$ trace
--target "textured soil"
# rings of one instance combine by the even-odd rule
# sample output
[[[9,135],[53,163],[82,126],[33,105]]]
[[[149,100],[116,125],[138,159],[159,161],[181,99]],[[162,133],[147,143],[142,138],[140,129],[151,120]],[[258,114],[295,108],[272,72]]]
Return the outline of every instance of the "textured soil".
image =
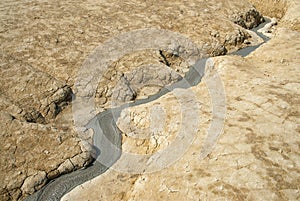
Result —
[[[69,172],[87,166],[92,160],[90,144],[80,138],[83,134],[74,127],[72,108],[72,97],[77,96],[74,85],[78,72],[87,56],[101,43],[117,35],[131,30],[154,27],[178,32],[190,38],[210,56],[223,55],[257,42],[248,30],[261,22],[261,16],[251,3],[264,15],[280,19],[275,39],[245,60],[234,57],[219,57],[216,61],[221,67],[228,63],[234,67],[223,75],[226,81],[239,79],[247,70],[239,70],[239,66],[261,67],[260,74],[254,72],[242,78],[238,84],[251,82],[249,78],[258,77],[263,83],[268,82],[268,87],[262,87],[262,91],[257,90],[253,95],[262,96],[265,101],[252,103],[262,112],[254,114],[265,116],[261,121],[268,122],[273,118],[286,119],[288,132],[299,145],[297,121],[299,114],[297,94],[299,90],[298,75],[296,66],[300,63],[296,58],[299,53],[299,30],[298,1],[280,1],[270,0],[262,2],[254,0],[246,1],[221,0],[163,1],[106,1],[102,0],[74,1],[68,0],[64,1],[20,0],[16,1],[2,0],[0,6],[0,130],[0,200],[21,200],[38,190],[52,179]],[[124,102],[153,94],[163,86],[172,83],[185,73],[188,67],[183,61],[166,52],[157,51],[135,52],[113,62],[110,69],[99,82],[94,96],[97,108],[101,111],[110,106],[110,102],[115,98]],[[236,119],[228,122],[225,133],[240,130],[240,134],[253,135],[242,142],[251,144],[251,157],[241,149],[236,151],[240,159],[246,157],[244,167],[250,164],[250,160],[254,161],[252,167],[234,175],[251,174],[254,167],[262,167],[260,178],[264,181],[254,194],[259,194],[259,189],[263,189],[264,194],[268,194],[267,190],[277,199],[300,199],[295,186],[299,185],[299,154],[292,143],[284,138],[280,125],[274,133],[259,132],[252,127],[258,123],[251,119],[247,128],[241,128],[246,115],[241,115],[241,121]],[[163,185],[151,182],[143,189],[138,184],[144,179],[135,175],[115,175],[108,173],[104,179],[100,181],[102,195],[95,193],[91,199],[96,200],[104,198],[111,200],[124,198],[131,200],[138,199],[143,190]],[[217,178],[210,177],[206,180],[219,179],[215,184],[210,183],[207,188],[198,186],[193,193],[210,191],[217,195],[208,198],[215,199],[229,194],[241,199],[247,198],[245,187],[240,187],[237,183],[246,183],[237,177],[236,184],[227,181]],[[204,171],[205,168],[217,172],[219,167],[228,165],[225,158],[216,163],[212,162],[225,149],[221,147],[208,159],[200,164],[196,162],[189,171],[192,175],[182,174],[189,178],[190,183],[214,173]],[[149,86],[133,92],[129,97],[124,87],[129,89],[147,82],[138,78],[148,71],[137,67],[156,62],[169,70],[162,70],[160,74],[165,74],[164,78],[159,80],[159,86]],[[286,105],[288,111],[273,117],[264,114],[279,112],[272,107],[280,103],[270,101],[275,97]],[[229,95],[228,100],[233,111],[240,111],[239,102],[235,103],[234,98],[245,100],[242,95]],[[87,192],[71,194],[69,200],[83,200],[93,194]],[[169,195],[177,196],[176,191],[166,186],[164,191]],[[170,175],[165,178],[171,184],[175,177],[169,169]],[[231,93],[239,90],[229,84],[225,85]],[[268,136],[262,137],[261,133],[279,136],[277,141]],[[115,185],[116,197],[110,197],[115,193],[105,188]],[[272,160],[287,160],[287,167],[282,164]],[[112,90],[119,87],[120,93],[115,97]],[[119,85],[124,77],[132,82]],[[145,200],[152,198],[145,193],[140,199]],[[165,195],[158,194],[157,200],[163,200]],[[265,127],[275,129],[274,125],[266,123]],[[267,141],[271,151],[264,151]],[[206,163],[201,170],[195,167]],[[272,94],[272,97],[264,97],[265,93]],[[188,191],[189,186],[185,186],[182,192]],[[149,78],[158,79],[156,73]],[[170,69],[176,71],[176,75],[170,73]],[[221,185],[228,191],[220,191]],[[143,151],[146,147],[142,147],[137,151]],[[112,185],[103,185],[110,181]],[[283,158],[276,158],[279,153]],[[239,160],[239,166],[244,162]],[[295,180],[290,177],[293,173]],[[125,190],[132,191],[132,195]]]

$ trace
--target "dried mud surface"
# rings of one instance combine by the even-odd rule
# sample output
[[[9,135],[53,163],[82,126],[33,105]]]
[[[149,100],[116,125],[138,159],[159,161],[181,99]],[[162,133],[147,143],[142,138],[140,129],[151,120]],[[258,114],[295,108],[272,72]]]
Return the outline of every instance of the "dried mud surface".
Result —
[[[43,186],[53,178],[88,165],[92,160],[89,148],[78,136],[78,132],[74,128],[71,104],[73,93],[73,87],[78,71],[86,57],[100,44],[111,37],[131,30],[154,27],[178,32],[190,38],[209,55],[216,56],[228,53],[256,42],[245,28],[251,28],[261,21],[261,17],[250,3],[246,1],[154,1],[66,1],[21,0],[17,1],[3,0],[0,5],[0,123],[1,127],[0,136],[0,181],[0,200],[22,200]],[[153,175],[127,175],[110,171],[95,180],[101,186],[101,190],[93,190],[94,183],[90,181],[90,191],[83,191],[81,186],[65,198],[69,200],[83,200],[89,197],[93,200],[102,199],[112,200],[116,199],[143,200],[154,198],[160,200],[172,196],[177,199],[187,194],[189,199],[209,197],[211,199],[230,196],[234,199],[255,198],[257,192],[263,192],[266,198],[271,195],[279,199],[299,199],[299,193],[295,186],[299,183],[299,154],[296,149],[299,131],[297,124],[299,113],[297,106],[299,101],[295,93],[299,90],[296,64],[300,62],[295,58],[299,52],[299,17],[295,11],[300,4],[296,1],[280,2],[278,8],[273,17],[283,17],[275,34],[274,40],[244,60],[236,57],[220,57],[216,59],[216,65],[224,75],[226,89],[236,95],[228,93],[229,107],[234,110],[225,126],[224,135],[210,158],[200,161],[191,155],[180,160],[176,166]],[[162,80],[159,86],[169,84],[185,73],[187,65],[179,59],[160,51],[148,51],[128,55],[112,64],[111,68],[99,83],[95,97],[100,110],[107,108],[114,97],[113,90],[124,75],[132,80],[132,85],[138,85],[132,77],[146,72],[143,68],[139,73],[138,67],[150,63],[159,63],[178,72],[175,76],[166,70],[162,70],[170,79]],[[242,84],[250,89],[253,85],[246,85],[254,76],[263,83],[261,89],[250,93],[250,97],[246,97],[246,91],[240,91],[235,87]],[[203,86],[199,85],[194,90],[199,90],[199,100],[208,106],[203,109],[209,118],[209,101]],[[146,96],[160,89],[148,87],[133,94],[129,99]],[[272,6],[273,1],[264,7],[260,2],[251,0],[266,15],[273,13]],[[238,167],[250,167],[236,169],[223,154],[235,149],[233,155],[227,155],[232,161],[232,156],[236,156]],[[247,98],[252,100],[257,95],[262,102],[255,103],[251,111],[247,111]],[[152,148],[145,145],[135,148],[131,146],[131,141],[127,140],[128,148],[141,152]],[[251,117],[251,112],[260,117],[264,127],[255,128],[257,118]],[[240,149],[231,147],[236,137],[242,136]],[[249,181],[247,176],[254,171],[261,180]],[[124,101],[128,101],[126,94],[120,92],[118,98]],[[261,185],[253,187],[240,186],[240,183],[247,185],[247,180],[250,186],[256,182]],[[278,110],[276,101],[281,102],[286,109]],[[255,71],[247,72],[255,66],[260,67],[259,74]],[[186,184],[181,184],[176,188],[176,180],[183,180]],[[229,171],[234,171],[235,179],[228,176]],[[271,133],[265,132],[271,128],[276,131]],[[236,79],[236,86],[229,81]],[[200,143],[193,150],[200,150]],[[248,122],[248,126],[244,128],[243,122]],[[200,187],[196,180],[203,181]],[[147,194],[148,189],[152,189],[153,193]],[[277,123],[284,121],[284,127]],[[105,187],[116,186],[113,190]],[[199,136],[204,136],[203,128]],[[183,168],[188,163],[189,170]],[[229,167],[226,171],[220,167]],[[242,150],[245,144],[247,151]],[[245,65],[244,70],[238,68]],[[270,114],[281,112],[274,116]]]
[[[300,7],[299,1],[278,2],[285,6],[278,15],[284,16],[273,30],[273,38],[248,56],[244,58],[237,56],[225,56],[213,58],[213,65],[207,66],[207,71],[203,81],[197,86],[191,88],[197,96],[196,103],[200,105],[199,115],[201,118],[195,139],[184,156],[170,166],[160,171],[152,173],[132,174],[118,171],[117,163],[108,171],[102,175],[76,188],[64,197],[63,200],[81,200],[87,197],[91,200],[212,200],[299,200],[300,196],[299,189],[300,176],[299,169],[300,165],[299,154],[299,102],[299,73],[300,33],[296,30],[299,25],[299,12],[294,11]],[[180,128],[184,123],[180,123],[182,119],[181,106],[173,92],[169,93],[155,101],[139,106],[124,110],[118,120],[118,125],[123,133],[123,151],[141,154],[151,154],[163,149],[172,143]],[[227,110],[224,125],[224,130],[211,154],[206,158],[199,160],[199,153],[207,134],[208,127],[213,118],[219,118],[212,111],[212,92],[207,90],[207,84],[216,74],[221,77],[225,89]],[[266,13],[273,11],[273,0],[268,5],[253,0],[257,7],[263,7]],[[150,118],[154,107],[162,119]],[[149,138],[143,139],[146,134]],[[157,126],[153,129],[153,123]]]

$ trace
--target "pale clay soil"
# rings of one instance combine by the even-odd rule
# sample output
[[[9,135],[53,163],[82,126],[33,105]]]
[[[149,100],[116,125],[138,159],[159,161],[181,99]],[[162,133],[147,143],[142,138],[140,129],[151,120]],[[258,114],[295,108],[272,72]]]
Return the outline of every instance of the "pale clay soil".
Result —
[[[149,174],[131,174],[118,171],[118,163],[102,175],[76,188],[68,194],[62,200],[243,200],[299,200],[300,173],[299,102],[300,4],[299,0],[233,1],[146,1],[75,1],[15,1],[3,0],[0,4],[0,40],[1,44],[0,93],[0,148],[1,152],[0,191],[0,200],[22,200],[43,186],[50,180],[60,175],[88,165],[92,160],[89,151],[90,147],[86,142],[82,142],[74,126],[72,108],[72,94],[77,92],[74,85],[79,70],[84,60],[99,44],[121,33],[136,29],[154,27],[178,32],[188,37],[209,55],[214,56],[203,81],[190,89],[197,97],[192,104],[186,100],[188,105],[199,105],[199,121],[196,126],[195,138],[182,157],[170,166],[157,172]],[[169,93],[159,99],[145,105],[124,110],[117,123],[123,134],[123,151],[145,154],[154,153],[165,148],[173,141],[181,126],[181,106],[173,94]],[[135,52],[114,62],[100,81],[94,95],[98,112],[110,106],[110,101],[115,98],[126,103],[128,95],[120,93],[116,98],[112,92],[123,75],[133,81],[118,87],[142,84],[132,77],[147,72],[137,67],[151,63],[167,65],[176,75],[172,74],[170,70],[159,71],[163,78],[159,78],[159,86],[144,88],[135,91],[131,98],[140,98],[156,92],[163,85],[172,83],[186,72],[187,65],[182,60],[164,52],[155,51]],[[216,117],[212,115],[211,92],[206,88],[214,75],[219,75],[223,83],[226,99],[226,115],[223,131],[209,156],[203,159],[199,157],[211,120]],[[253,9],[251,2],[262,15],[276,18],[279,22],[272,30],[272,39],[245,58],[238,56],[218,56],[258,42],[245,28],[250,28],[259,21],[257,13],[248,12]],[[160,107],[165,123],[152,134],[153,127],[149,118],[153,107]],[[136,139],[133,135],[144,135],[149,131],[150,138],[146,140]],[[177,92],[184,95],[184,89]],[[155,79],[160,76],[150,74]],[[187,112],[193,108],[185,108]],[[186,116],[192,120],[194,116]]]

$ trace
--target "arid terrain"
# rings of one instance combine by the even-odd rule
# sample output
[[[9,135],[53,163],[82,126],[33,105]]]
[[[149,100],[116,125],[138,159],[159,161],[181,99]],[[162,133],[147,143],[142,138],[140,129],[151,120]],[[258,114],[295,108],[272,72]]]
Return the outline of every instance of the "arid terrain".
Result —
[[[122,148],[124,152],[132,152],[144,155],[155,153],[169,146],[187,122],[194,123],[196,113],[200,119],[194,127],[195,135],[184,154],[170,165],[150,173],[131,173],[118,170],[118,162],[103,174],[79,186],[63,197],[64,201],[83,200],[300,200],[300,194],[300,106],[300,0],[244,0],[138,1],[115,1],[93,0],[81,1],[3,0],[0,4],[0,128],[0,200],[23,200],[56,177],[87,166],[93,161],[93,148],[90,140],[74,123],[72,101],[77,96],[76,81],[84,61],[101,43],[122,33],[138,29],[157,28],[180,33],[194,42],[205,55],[210,57],[203,80],[199,84],[188,89],[175,89],[176,93],[182,95],[180,102],[174,93],[169,93],[149,103],[125,109],[117,120],[117,125],[122,133]],[[160,50],[135,51],[114,62],[99,81],[94,93],[86,95],[94,99],[96,108],[93,114],[106,110],[116,103],[120,104],[154,94],[164,86],[179,81],[190,66],[178,55]],[[249,30],[263,22],[263,15],[272,18],[274,23],[265,30],[271,39],[247,56],[226,55],[244,47],[262,43],[261,39]],[[207,135],[215,132],[208,130],[213,119],[221,119],[222,134],[215,140],[212,136],[213,145],[206,144]],[[216,101],[227,109],[221,114],[213,110],[215,98],[224,93],[224,101]],[[193,93],[196,98],[191,102],[185,93]],[[206,148],[209,155],[201,159],[200,153]],[[211,81],[217,76],[221,79],[221,86]],[[149,64],[156,64],[156,68],[148,68]],[[212,86],[222,91],[211,90]]]

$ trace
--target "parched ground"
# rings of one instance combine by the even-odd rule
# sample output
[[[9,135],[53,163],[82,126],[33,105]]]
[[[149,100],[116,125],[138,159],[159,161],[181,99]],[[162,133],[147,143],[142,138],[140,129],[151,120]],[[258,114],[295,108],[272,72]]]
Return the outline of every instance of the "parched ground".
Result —
[[[201,107],[198,111],[200,118],[195,139],[186,152],[180,159],[170,166],[153,173],[130,174],[121,171],[118,162],[106,173],[78,187],[65,196],[62,200],[82,200],[87,197],[91,200],[256,200],[299,200],[300,171],[299,102],[299,91],[300,87],[299,76],[300,52],[299,13],[300,1],[253,1],[258,7],[263,9],[263,14],[273,15],[271,17],[282,17],[275,29],[272,39],[245,58],[238,56],[227,56],[215,57],[212,65],[207,65],[208,69],[203,81],[198,86],[192,87],[192,91],[197,97],[193,102]],[[170,146],[181,127],[187,125],[181,122],[183,113],[179,110],[183,107],[174,93],[170,93],[155,101],[144,105],[126,109],[118,120],[118,125],[123,132],[123,152],[142,154],[151,154]],[[212,111],[212,98],[219,94],[218,90],[209,92],[207,87],[211,79],[218,74],[222,80],[226,96],[226,106],[227,110],[223,133],[216,142],[216,146],[207,158],[200,160],[199,156],[212,118],[219,118],[220,114]],[[185,90],[177,90],[187,104],[191,104],[185,94]],[[154,110],[160,115],[160,119],[149,118]],[[193,122],[192,118],[187,115],[193,111],[185,108],[185,113],[190,119],[189,123]],[[149,139],[140,139],[146,135],[150,135]],[[152,122],[157,122],[157,127],[153,128]],[[133,167],[128,164],[128,170]],[[170,150],[169,157],[173,156]],[[149,168],[151,163],[149,159]]]
[[[77,73],[86,57],[102,42],[121,33],[136,29],[154,27],[178,32],[190,38],[211,56],[222,55],[255,42],[245,28],[251,28],[260,22],[261,17],[248,1],[189,1],[185,3],[181,1],[70,1],[57,1],[45,2],[40,0],[32,1],[23,0],[17,1],[3,0],[0,4],[0,123],[1,127],[0,136],[0,200],[21,200],[43,186],[50,180],[60,175],[84,167],[92,161],[87,147],[83,144],[74,128],[71,103]],[[268,43],[246,58],[228,56],[215,58],[215,66],[221,75],[226,89],[228,113],[224,132],[210,157],[200,161],[197,157],[202,144],[194,144],[182,159],[173,166],[160,172],[148,175],[130,175],[109,171],[102,176],[87,184],[90,188],[79,187],[64,198],[68,200],[85,200],[86,196],[93,200],[103,199],[107,200],[122,199],[134,200],[185,199],[195,200],[195,198],[206,199],[228,198],[235,199],[278,199],[295,200],[299,199],[299,129],[299,81],[299,20],[299,1],[267,1],[266,6],[259,1],[251,0],[265,15],[281,18],[273,40]],[[185,66],[171,56],[157,51],[136,53],[113,63],[111,70],[99,83],[95,97],[99,108],[105,108],[112,98],[112,91],[121,75],[128,74],[138,66],[150,62],[166,64],[182,75]],[[192,88],[199,96],[199,102],[204,105],[200,111],[210,119],[210,99],[204,84]],[[200,124],[198,138],[204,140],[206,120]],[[142,143],[140,151],[149,150],[149,146]],[[130,139],[127,139],[128,148],[132,148]],[[137,108],[137,116],[141,108]]]

